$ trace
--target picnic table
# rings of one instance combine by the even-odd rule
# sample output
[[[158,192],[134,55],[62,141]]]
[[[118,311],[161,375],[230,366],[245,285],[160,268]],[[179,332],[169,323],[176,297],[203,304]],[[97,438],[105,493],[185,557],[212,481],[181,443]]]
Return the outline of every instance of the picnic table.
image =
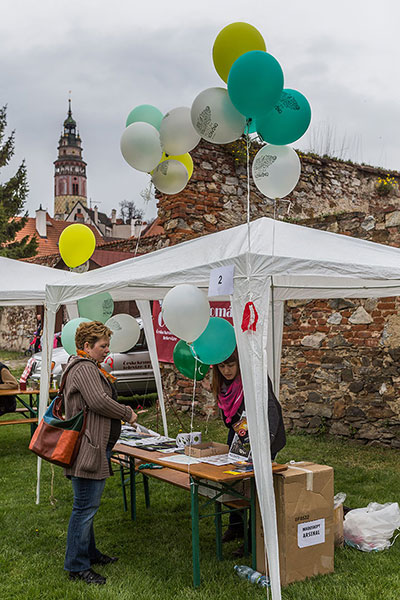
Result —
[[[117,443],[113,450],[116,456],[126,456],[129,465],[131,513],[132,520],[136,520],[136,479],[139,474],[144,476],[146,506],[149,506],[149,493],[146,478],[153,478],[181,488],[190,492],[191,502],[192,547],[193,585],[197,588],[200,584],[200,565],[199,522],[201,518],[214,517],[216,529],[216,550],[218,559],[222,560],[222,515],[233,510],[250,510],[252,548],[256,547],[255,538],[256,512],[255,514],[256,494],[254,472],[248,471],[235,474],[226,471],[234,470],[233,465],[218,466],[202,463],[188,465],[166,461],[166,455],[156,451],[151,451],[121,443]],[[248,479],[250,490],[247,496],[234,485]],[[199,487],[201,493],[207,493],[208,499],[202,503],[201,510],[206,509],[208,514],[200,514],[199,493]],[[287,465],[272,464],[273,473],[287,469]],[[142,468],[147,463],[161,465],[163,469]],[[252,567],[256,569],[256,553],[252,552]],[[227,494],[234,498],[227,502],[221,499]],[[229,506],[227,510],[223,509],[225,505]],[[207,489],[213,493],[208,494]]]
[[[28,388],[24,390],[18,389],[12,389],[0,390],[0,396],[15,396],[22,406],[18,408],[12,413],[6,413],[0,417],[0,426],[12,425],[29,424],[31,425],[31,437],[36,429],[38,419],[37,414],[37,408],[39,400],[40,389]],[[16,419],[4,418],[13,413],[17,415],[21,415],[21,418]],[[57,393],[57,389],[50,389],[48,394],[53,394]],[[27,402],[22,396],[28,397]]]

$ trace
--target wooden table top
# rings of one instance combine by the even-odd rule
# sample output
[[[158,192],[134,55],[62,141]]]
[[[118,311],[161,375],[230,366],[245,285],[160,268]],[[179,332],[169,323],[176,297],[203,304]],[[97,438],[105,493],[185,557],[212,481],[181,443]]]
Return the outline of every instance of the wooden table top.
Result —
[[[166,455],[160,452],[154,451],[147,451],[144,449],[118,443],[114,447],[114,451],[122,453],[147,463],[154,463],[175,470],[189,473],[196,479],[207,479],[216,482],[226,483],[254,477],[254,471],[248,471],[235,475],[225,472],[230,470],[234,470],[234,465],[217,466],[205,463],[198,463],[189,465],[165,461]],[[272,469],[274,473],[286,470],[287,466],[276,463],[272,463]]]
[[[40,389],[28,388],[26,390],[22,390],[19,388],[14,388],[12,389],[0,389],[0,396],[13,395],[39,395],[40,391]],[[56,389],[50,389],[48,394],[55,394],[59,391]]]

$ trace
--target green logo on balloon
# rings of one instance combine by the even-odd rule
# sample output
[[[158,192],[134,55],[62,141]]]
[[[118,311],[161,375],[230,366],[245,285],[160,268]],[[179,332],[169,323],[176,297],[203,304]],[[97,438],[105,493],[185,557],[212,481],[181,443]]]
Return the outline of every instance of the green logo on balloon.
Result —
[[[195,359],[187,343],[183,340],[179,340],[174,349],[173,356],[174,363],[180,373],[190,379],[195,379],[198,381],[203,380],[209,369],[209,366]]]

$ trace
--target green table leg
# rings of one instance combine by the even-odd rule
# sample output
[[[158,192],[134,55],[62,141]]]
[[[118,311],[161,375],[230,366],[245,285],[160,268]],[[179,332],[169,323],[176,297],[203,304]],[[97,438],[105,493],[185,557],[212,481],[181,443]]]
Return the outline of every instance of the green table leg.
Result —
[[[218,560],[222,560],[222,511],[222,507],[221,502],[215,501],[215,519],[216,541],[216,554]]]
[[[127,511],[127,507],[126,488],[126,484],[125,477],[124,468],[123,464],[120,464],[120,475],[122,490],[124,511],[126,512]]]
[[[143,484],[144,488],[145,502],[146,508],[148,508],[150,507],[150,503],[149,484],[149,480],[148,476],[143,473]]]
[[[191,477],[190,492],[191,490],[191,507],[192,529],[192,549],[193,571],[193,584],[195,588],[200,586],[200,561],[199,538],[199,508],[198,485]]]
[[[136,481],[135,458],[130,457],[129,461],[130,469],[130,487],[131,509],[131,519],[136,522]]]
[[[252,561],[252,569],[256,570],[257,563],[256,556],[256,519],[255,500],[256,494],[255,479],[251,477],[250,484],[251,491],[250,496],[250,510],[251,532],[251,539]]]

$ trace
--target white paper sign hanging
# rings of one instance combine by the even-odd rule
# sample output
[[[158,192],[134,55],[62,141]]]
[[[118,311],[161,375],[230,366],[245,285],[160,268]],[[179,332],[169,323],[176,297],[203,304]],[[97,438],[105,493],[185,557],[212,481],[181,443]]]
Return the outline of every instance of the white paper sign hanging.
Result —
[[[224,296],[233,294],[233,287],[234,265],[229,265],[224,267],[220,267],[211,271],[210,276],[208,295],[210,297],[219,296],[223,295]]]
[[[325,542],[325,519],[319,519],[317,520],[311,521],[299,524],[298,527],[298,547],[301,548],[323,543]]]

